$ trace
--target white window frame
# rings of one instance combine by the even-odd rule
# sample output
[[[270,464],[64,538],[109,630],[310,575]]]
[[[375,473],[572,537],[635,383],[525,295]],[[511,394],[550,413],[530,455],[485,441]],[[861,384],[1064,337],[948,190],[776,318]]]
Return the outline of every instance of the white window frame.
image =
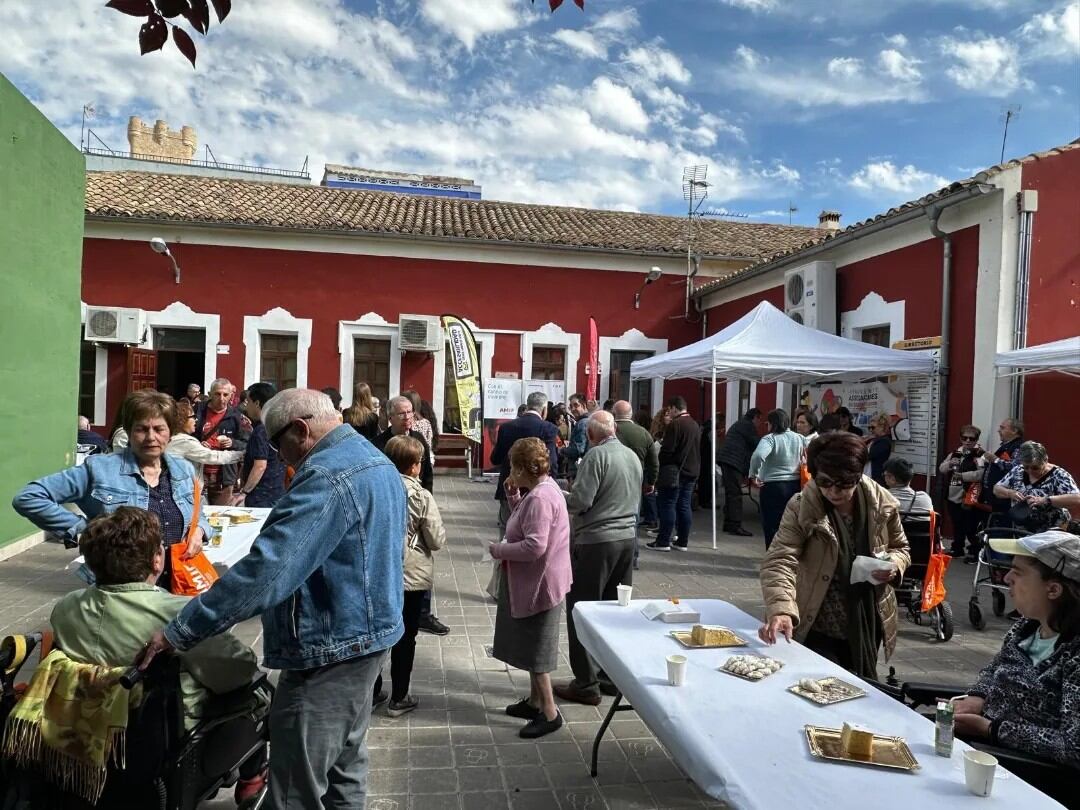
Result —
[[[433,355],[434,363],[432,397],[431,402],[433,410],[440,422],[440,431],[443,427],[442,423],[444,412],[445,388],[445,369],[447,342],[444,329],[443,347]],[[481,378],[484,382],[491,377],[494,352],[494,345],[496,332],[481,330],[469,318],[462,318],[473,334],[475,340],[481,343],[479,360],[481,368]]]
[[[202,385],[206,391],[217,376],[217,349],[220,338],[220,315],[196,312],[182,302],[174,302],[161,311],[147,311],[147,339],[145,349],[154,350],[154,328],[179,328],[200,329],[204,330],[204,368]]]
[[[343,408],[351,405],[355,382],[354,378],[355,338],[382,340],[389,342],[389,358],[390,368],[389,391],[391,397],[400,392],[401,362],[401,353],[399,347],[399,326],[389,322],[376,313],[368,312],[354,321],[339,321],[339,345],[338,349],[340,356],[339,381]]]
[[[610,386],[611,351],[651,351],[655,357],[668,351],[668,339],[649,338],[637,328],[631,328],[618,337],[600,336],[598,343],[598,355],[601,366],[600,383],[598,389],[598,395],[601,403],[612,396]],[[654,414],[662,408],[664,399],[664,380],[661,376],[653,379],[652,402],[652,410]]]
[[[522,380],[532,379],[533,349],[538,347],[545,348],[564,348],[564,377],[566,398],[576,391],[581,350],[581,333],[566,333],[557,323],[549,322],[534,331],[521,333]]]
[[[860,341],[863,329],[890,326],[890,344],[904,339],[904,333],[906,300],[889,302],[876,292],[870,292],[862,300],[856,310],[841,312],[841,336],[850,339]]]
[[[261,316],[244,316],[244,329],[245,359],[244,384],[245,388],[261,380],[261,351],[263,334],[295,336],[297,340],[297,371],[296,384],[297,388],[308,388],[308,358],[311,342],[312,320],[295,317],[285,309],[278,307],[268,311]]]

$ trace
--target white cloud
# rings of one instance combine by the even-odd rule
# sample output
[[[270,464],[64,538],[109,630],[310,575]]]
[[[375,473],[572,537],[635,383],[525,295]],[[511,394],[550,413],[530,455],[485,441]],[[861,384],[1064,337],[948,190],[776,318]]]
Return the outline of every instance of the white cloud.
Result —
[[[849,185],[859,191],[872,196],[894,200],[900,197],[911,199],[917,198],[948,185],[950,181],[946,178],[921,170],[910,164],[898,167],[890,160],[870,161],[850,177]]]
[[[879,67],[889,77],[902,81],[918,81],[923,77],[918,68],[919,60],[907,57],[895,49],[886,49],[879,52]]]
[[[717,115],[710,113],[705,113],[700,118],[701,126],[715,133],[721,133],[729,135],[737,140],[744,143],[746,139],[745,133],[742,128]]]
[[[607,12],[598,17],[590,26],[591,30],[606,31],[617,33],[626,33],[637,28],[639,24],[639,19],[635,8],[627,8]]]
[[[908,38],[899,32],[898,34],[893,35],[886,38],[886,43],[898,49],[907,47],[908,43]]]
[[[649,118],[644,109],[628,88],[618,84],[605,77],[597,77],[584,96],[585,105],[595,119],[608,122],[619,129],[643,133],[649,127]]]
[[[527,21],[521,10],[522,4],[516,0],[422,0],[421,9],[423,15],[429,22],[457,38],[471,51],[478,40],[483,36],[501,33],[518,28]],[[260,14],[266,13],[261,7]]]
[[[856,58],[841,57],[830,60],[827,66],[827,71],[831,76],[843,78],[853,78],[858,76],[862,71],[862,61]]]
[[[744,9],[753,12],[769,12],[775,10],[778,6],[778,0],[721,0],[727,5]]]
[[[988,36],[981,39],[961,40],[950,37],[944,38],[941,43],[941,51],[954,62],[946,69],[946,73],[958,87],[992,96],[1006,96],[1021,87],[1030,85],[1021,77],[1018,47],[1014,43],[1000,37]]]
[[[655,82],[671,81],[681,84],[689,82],[692,74],[675,54],[657,44],[653,43],[629,49],[623,56],[623,60],[630,66],[640,71],[643,76]]]
[[[1027,44],[1033,56],[1051,59],[1075,60],[1080,58],[1080,2],[1070,2],[1057,9],[1035,15],[1019,29],[1019,35]]]
[[[569,29],[559,29],[551,37],[585,56],[591,58],[607,58],[607,47],[603,44],[591,32]]]
[[[736,60],[744,67],[752,70],[758,68],[769,60],[747,45],[739,45],[735,51]]]

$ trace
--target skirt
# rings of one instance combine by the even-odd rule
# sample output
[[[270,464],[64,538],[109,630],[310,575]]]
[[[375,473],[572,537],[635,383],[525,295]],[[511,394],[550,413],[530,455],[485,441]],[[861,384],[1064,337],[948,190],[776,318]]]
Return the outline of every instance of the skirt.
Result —
[[[493,657],[515,668],[539,674],[553,672],[558,668],[559,644],[562,603],[540,613],[523,618],[514,618],[511,614],[507,578],[503,576],[500,583],[493,643]]]

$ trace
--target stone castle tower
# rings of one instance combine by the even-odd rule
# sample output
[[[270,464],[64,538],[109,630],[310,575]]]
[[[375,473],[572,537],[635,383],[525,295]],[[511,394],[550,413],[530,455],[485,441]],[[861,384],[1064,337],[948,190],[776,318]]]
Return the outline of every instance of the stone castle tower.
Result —
[[[157,120],[153,127],[146,125],[136,116],[131,116],[128,126],[128,138],[131,156],[145,156],[160,157],[187,162],[194,158],[197,147],[196,131],[190,126],[183,126],[179,132],[169,129],[165,121]]]

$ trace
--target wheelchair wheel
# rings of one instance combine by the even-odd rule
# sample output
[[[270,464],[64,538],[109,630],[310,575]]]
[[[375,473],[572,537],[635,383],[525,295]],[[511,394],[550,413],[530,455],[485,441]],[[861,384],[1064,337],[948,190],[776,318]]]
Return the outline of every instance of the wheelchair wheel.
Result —
[[[942,642],[946,642],[950,640],[954,633],[954,617],[952,608],[950,603],[946,601],[942,601],[934,610],[933,618],[937,639]]]
[[[1001,617],[1005,615],[1006,601],[1005,594],[1001,591],[995,589],[992,593],[992,606],[993,614],[997,617]]]
[[[972,601],[969,605],[969,623],[977,630],[985,630],[986,626],[986,620],[978,603]]]

